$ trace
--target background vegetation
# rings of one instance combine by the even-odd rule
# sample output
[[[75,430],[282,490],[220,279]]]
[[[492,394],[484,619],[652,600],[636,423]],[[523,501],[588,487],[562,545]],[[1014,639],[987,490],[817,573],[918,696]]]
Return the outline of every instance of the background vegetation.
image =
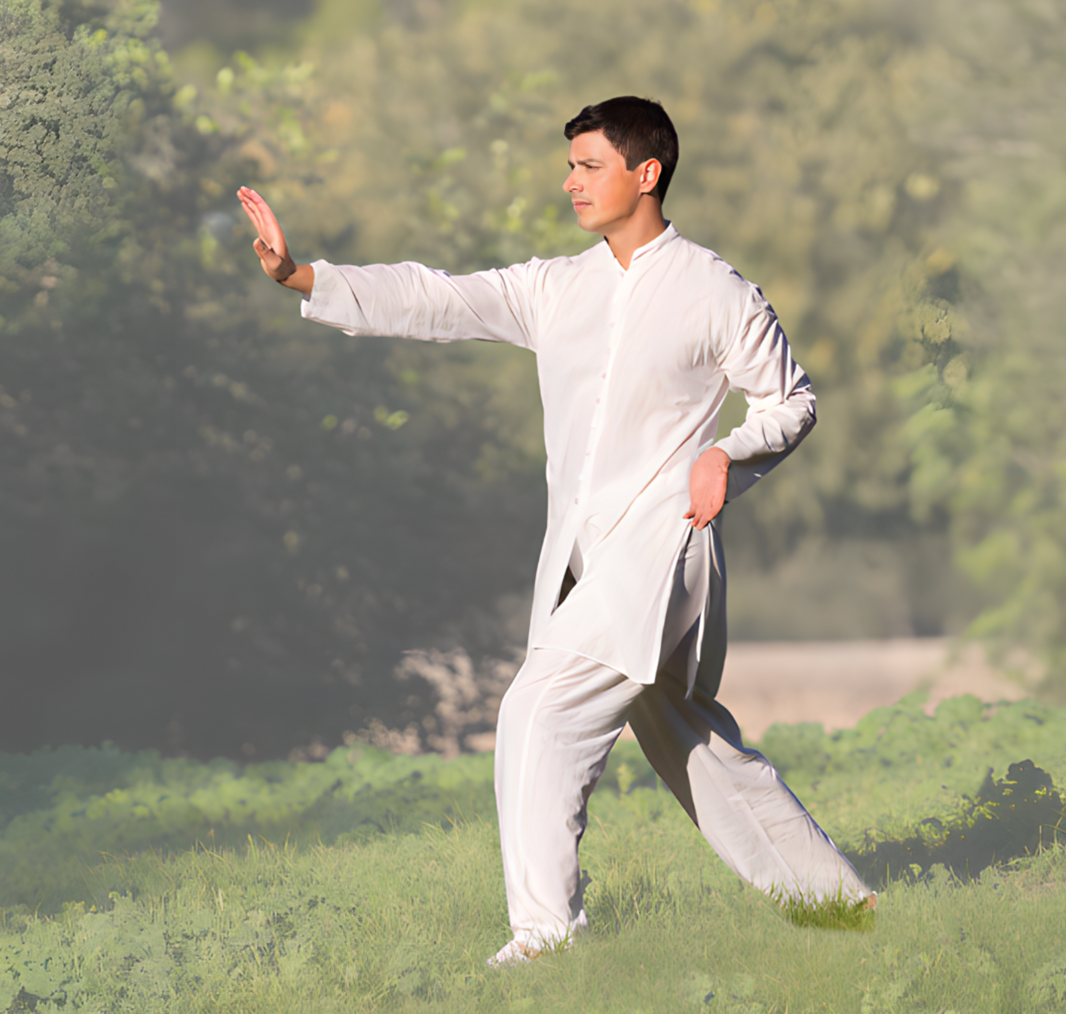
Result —
[[[484,689],[521,641],[544,509],[534,364],[514,350],[347,339],[300,323],[293,299],[259,276],[232,195],[239,182],[254,183],[277,206],[299,255],[354,262],[411,258],[456,271],[584,249],[559,186],[566,160],[560,125],[586,102],[629,91],[661,98],[681,131],[682,159],[666,210],[686,235],[716,249],[768,292],[817,387],[822,424],[788,467],[726,511],[733,636],[750,638],[883,636],[973,631],[1005,655],[1018,646],[1040,655],[1061,688],[1066,535],[1062,499],[1062,325],[1064,12],[1044,0],[774,0],[631,0],[606,8],[592,0],[165,3],[141,0],[0,0],[0,468],[4,670],[16,704],[0,712],[0,738],[10,750],[112,739],[128,748],[264,758],[380,720],[423,738],[443,737],[439,685],[416,666],[391,677],[405,648],[460,650],[447,664]]]

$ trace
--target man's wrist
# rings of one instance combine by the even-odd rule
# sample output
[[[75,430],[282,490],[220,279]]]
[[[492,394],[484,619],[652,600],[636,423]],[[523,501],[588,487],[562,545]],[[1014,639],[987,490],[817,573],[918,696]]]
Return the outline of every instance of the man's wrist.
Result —
[[[286,287],[300,292],[306,295],[310,295],[314,287],[315,275],[314,267],[309,264],[296,265],[294,270],[283,279],[279,279],[278,283]]]
[[[274,277],[274,280],[283,285],[297,272],[298,266],[290,256],[279,268],[281,274]]]

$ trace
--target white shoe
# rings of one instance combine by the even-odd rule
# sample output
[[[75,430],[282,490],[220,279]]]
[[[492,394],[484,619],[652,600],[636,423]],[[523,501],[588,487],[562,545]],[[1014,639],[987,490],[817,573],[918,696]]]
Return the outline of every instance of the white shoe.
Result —
[[[574,942],[573,937],[568,934],[560,939],[551,939],[542,943],[539,949],[515,939],[511,941],[486,962],[489,967],[496,968],[511,967],[523,963],[527,963],[546,954],[558,954],[571,949]]]
[[[540,951],[531,951],[517,939],[513,939],[496,953],[493,957],[489,958],[486,963],[490,968],[499,968],[512,967],[519,964],[528,962],[532,959],[539,956]]]

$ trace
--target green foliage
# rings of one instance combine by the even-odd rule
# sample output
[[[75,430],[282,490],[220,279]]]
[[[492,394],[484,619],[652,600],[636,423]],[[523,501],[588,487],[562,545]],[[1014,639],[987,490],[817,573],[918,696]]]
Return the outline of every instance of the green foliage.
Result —
[[[928,817],[948,818],[957,811],[961,797],[976,797],[990,768],[1004,773],[1008,765],[1025,758],[1049,772],[1056,785],[1066,784],[1062,744],[1066,738],[1063,709],[1028,701],[987,706],[969,695],[941,701],[932,717],[924,711],[924,695],[915,692],[893,706],[874,709],[852,728],[828,733],[810,723],[794,726],[776,725],[767,730],[760,746],[804,802],[817,812],[830,808],[835,836],[857,846],[869,828],[857,814],[876,812],[878,829],[893,838],[906,834]]]
[[[250,836],[295,843],[362,841],[475,819],[493,820],[492,755],[466,755],[444,762],[438,755],[400,756],[357,743],[331,752],[322,763],[273,762],[247,765],[162,758],[152,750],[130,755],[108,746],[98,749],[68,747],[0,758],[0,906],[27,905],[50,913],[72,899],[89,901],[84,870],[102,855],[118,856],[155,848],[169,854],[203,841],[213,849],[241,846]],[[854,729],[827,734],[815,725],[773,726],[760,746],[820,822],[878,880],[886,863],[898,870],[902,853],[923,871],[944,862],[964,874],[1032,852],[1038,843],[1051,844],[1063,808],[1049,777],[1015,761],[1029,756],[1061,785],[1066,783],[1063,749],[1066,710],[1027,702],[990,708],[969,697],[948,700],[930,718],[912,697],[893,708],[876,709]],[[659,782],[635,742],[617,743],[589,810],[593,824],[631,829],[633,865],[623,864],[598,878],[599,917],[623,927],[644,910],[671,861],[637,845],[640,834],[670,822],[678,807]],[[1018,783],[1027,772],[1038,781]]]
[[[37,268],[52,267],[36,277],[44,296],[59,282],[60,265],[84,264],[90,247],[104,254],[109,267],[115,250],[130,231],[124,219],[140,193],[123,160],[134,153],[149,122],[168,113],[168,57],[149,36],[158,10],[153,0],[112,0],[97,4],[85,2],[63,6],[49,0],[5,0],[0,7],[0,76],[4,89],[0,110],[0,273],[9,284],[26,286]]]
[[[351,340],[298,324],[294,301],[259,275],[232,193],[239,182],[255,183],[279,210],[297,255],[361,262],[410,258],[459,271],[584,248],[559,184],[566,171],[561,126],[585,101],[636,90],[661,97],[682,131],[682,158],[666,210],[685,235],[717,249],[768,292],[817,388],[822,424],[790,465],[726,512],[736,629],[749,636],[886,635],[958,631],[987,605],[973,629],[1004,650],[1020,644],[1058,666],[1066,552],[1059,490],[1061,303],[1055,270],[1062,257],[1061,13],[1033,2],[912,2],[627,0],[605,24],[594,0],[534,0],[425,6],[322,0],[281,54],[236,53],[208,73],[191,52],[167,59],[150,32],[157,8],[150,0],[4,0],[0,6],[0,336],[3,551],[12,649],[27,685],[75,695],[79,704],[49,722],[52,741],[163,743],[200,754],[279,756],[317,736],[332,743],[376,717],[401,727],[433,713],[430,687],[399,687],[388,677],[404,648],[465,646],[475,658],[521,641],[529,580],[544,514],[535,363],[513,350]],[[960,565],[985,592],[980,602],[948,571],[948,534]],[[40,744],[43,729],[10,728],[17,746]]]
[[[157,753],[124,754],[109,746],[98,750],[70,747],[23,756],[0,756],[0,856],[0,904],[56,909],[62,902],[85,896],[83,869],[103,854],[120,855],[147,849],[186,849],[199,840],[217,847],[238,845],[252,835],[302,842],[356,840],[385,833],[409,833],[429,824],[493,813],[492,755],[468,756],[445,763],[437,755],[395,756],[365,745],[336,749],[322,764],[275,762],[243,767],[221,760],[209,764],[160,758]]]
[[[1041,656],[1059,681],[1063,670],[1061,615],[1064,601],[1061,465],[1063,454],[1060,399],[1053,381],[1060,369],[1063,304],[1055,267],[1063,252],[1066,197],[1061,180],[1063,145],[1057,120],[1066,85],[1056,43],[1065,26],[1060,11],[1025,5],[1010,14],[1006,5],[989,4],[967,21],[970,27],[959,39],[955,77],[964,90],[926,94],[925,104],[948,160],[948,177],[959,198],[958,211],[938,229],[941,245],[931,253],[918,286],[926,305],[936,309],[940,322],[916,337],[933,366],[906,392],[913,415],[902,433],[912,459],[910,494],[918,514],[940,509],[949,517],[959,564],[989,594],[991,602],[970,629],[998,649],[1003,658],[1020,645]],[[979,39],[994,26],[1001,39],[995,49],[983,47]],[[1025,125],[1004,113],[1009,106],[1026,109]]]
[[[875,928],[876,914],[868,905],[867,901],[853,902],[837,897],[817,903],[787,897],[779,900],[785,917],[796,926],[830,930],[869,932]]]
[[[66,4],[49,0],[5,0],[0,7],[0,62],[5,87],[0,118],[0,193],[4,194],[0,209],[5,217],[5,269],[16,263],[31,267],[58,252],[68,252],[98,231],[130,195],[123,192],[133,182],[120,162],[130,153],[148,117],[168,111],[169,63],[152,34],[159,6],[152,0],[77,0]],[[48,236],[47,225],[59,233]]]
[[[881,894],[876,915],[839,906],[777,908],[717,861],[680,807],[660,786],[634,741],[618,743],[590,806],[590,825],[582,845],[590,932],[571,949],[501,975],[483,964],[509,935],[491,798],[492,757],[397,757],[355,743],[318,763],[212,764],[73,747],[0,757],[0,866],[4,871],[0,932],[0,1011],[234,1011],[482,1011],[516,1010],[666,1012],[705,1009],[739,1012],[828,1009],[840,1014],[903,1010],[973,1010],[1041,1014],[1061,1007],[1065,970],[1059,941],[1066,853],[1045,838],[1040,852],[1006,866],[999,862],[964,880],[935,864],[920,879],[894,880]],[[936,842],[983,823],[1014,833],[1019,797],[1056,804],[1050,782],[1030,765],[1012,765],[1006,779],[980,781],[986,764],[1005,769],[1022,746],[1061,765],[1065,710],[1024,703],[989,709],[968,697],[948,701],[927,717],[913,697],[845,734],[826,735],[813,726],[775,726],[761,746],[787,768],[790,782],[839,841],[841,828],[879,826],[893,796],[913,810],[942,814],[941,834],[916,821],[908,830],[942,860]],[[927,758],[961,788],[948,798],[928,787]],[[834,785],[831,798],[809,799],[797,781],[815,775]]]
[[[991,870],[965,889],[941,870],[921,885],[894,884],[882,895],[874,928],[868,933],[836,933],[790,924],[760,893],[740,886],[675,807],[675,817],[649,825],[631,817],[624,824],[592,825],[582,846],[589,875],[590,932],[573,949],[500,974],[483,963],[509,937],[495,829],[485,824],[336,846],[295,849],[258,843],[241,851],[198,851],[109,862],[92,873],[93,904],[72,904],[53,918],[8,912],[0,934],[0,1010],[135,1012],[452,1011],[550,1010],[564,1012],[636,1012],[830,1010],[837,1014],[903,1010],[978,1010],[1009,1014],[1040,1014],[1058,1009],[1063,978],[1060,928],[1065,854],[1054,849],[1007,872]],[[617,926],[597,902],[604,878],[642,863],[654,873],[642,879],[619,879],[618,889],[643,898],[641,909]]]
[[[962,812],[946,823],[936,818],[926,818],[916,834],[900,841],[870,835],[857,852],[849,854],[865,881],[882,885],[892,878],[913,878],[926,875],[934,865],[941,864],[959,878],[972,879],[993,863],[1001,863],[1037,853],[1042,848],[1066,840],[1066,817],[1061,796],[1054,788],[1048,774],[1028,761],[1011,764],[1005,778],[994,780],[989,774],[974,800],[966,805]]]
[[[18,918],[16,933],[0,935],[0,1009],[10,1010],[12,1002],[78,1010],[226,1010],[235,1004],[291,1003],[319,978],[326,990],[314,988],[306,1001],[339,1005],[344,991],[357,990],[368,1005],[390,996],[425,996],[426,987],[443,974],[449,981],[454,975],[437,951],[444,941],[488,935],[480,923],[498,899],[488,835],[475,829],[468,835],[397,837],[370,851],[351,846],[302,852],[266,845],[250,846],[244,854],[198,850],[166,861],[154,856],[106,867],[97,881],[117,884],[94,905],[72,904],[53,920]],[[413,926],[409,914],[425,903],[439,914],[441,923]],[[394,945],[386,951],[369,942],[391,939]],[[398,940],[410,927],[415,936]]]
[[[309,133],[310,68],[304,61],[272,68],[240,53],[207,87],[175,86],[154,41],[156,77],[119,78],[108,64],[78,57],[82,36],[112,55],[137,40],[126,14],[155,7],[66,5],[22,22],[11,60],[38,43],[53,45],[85,79],[83,90],[139,112],[122,129],[103,116],[96,179],[77,177],[59,197],[98,216],[79,230],[47,227],[66,246],[38,250],[29,218],[6,216],[24,261],[0,290],[2,381],[0,466],[9,477],[0,493],[5,581],[14,604],[1,621],[25,687],[81,701],[40,725],[5,725],[5,743],[28,749],[44,742],[120,740],[129,747],[162,744],[199,754],[282,756],[317,739],[333,743],[376,718],[401,727],[431,716],[437,700],[424,680],[398,689],[390,675],[404,649],[461,643],[476,659],[489,648],[502,656],[522,637],[521,618],[543,512],[536,384],[511,350],[461,348],[433,358],[392,356],[382,342],[339,339],[298,323],[296,302],[260,276],[234,215],[237,184],[274,179],[280,191],[312,189],[331,156]],[[8,125],[32,117],[28,91],[4,106]],[[25,187],[49,190],[47,165]],[[64,120],[56,143],[81,143]],[[53,73],[40,87],[65,87]],[[130,625],[155,634],[130,637]]]

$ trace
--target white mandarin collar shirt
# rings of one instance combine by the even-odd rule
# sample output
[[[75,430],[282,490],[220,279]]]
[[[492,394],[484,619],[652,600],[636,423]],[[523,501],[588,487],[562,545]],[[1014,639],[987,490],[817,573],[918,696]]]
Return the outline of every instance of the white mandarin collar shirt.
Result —
[[[549,500],[547,528],[536,577],[529,646],[562,648],[592,657],[642,683],[654,682],[674,570],[689,533],[689,473],[699,454],[716,443],[731,458],[728,498],[736,497],[787,455],[815,424],[815,402],[807,377],[791,357],[789,345],[773,311],[760,292],[716,254],[689,241],[671,225],[636,252],[624,270],[604,240],[579,255],[456,276],[413,263],[359,267],[316,262],[314,290],[302,303],[303,316],[355,335],[395,336],[433,341],[479,339],[517,344],[536,353],[543,406]],[[729,389],[743,392],[750,406],[744,423],[715,443],[720,408]],[[562,607],[558,609],[561,584],[576,544],[583,573]],[[690,673],[695,674],[700,638],[694,639]]]

